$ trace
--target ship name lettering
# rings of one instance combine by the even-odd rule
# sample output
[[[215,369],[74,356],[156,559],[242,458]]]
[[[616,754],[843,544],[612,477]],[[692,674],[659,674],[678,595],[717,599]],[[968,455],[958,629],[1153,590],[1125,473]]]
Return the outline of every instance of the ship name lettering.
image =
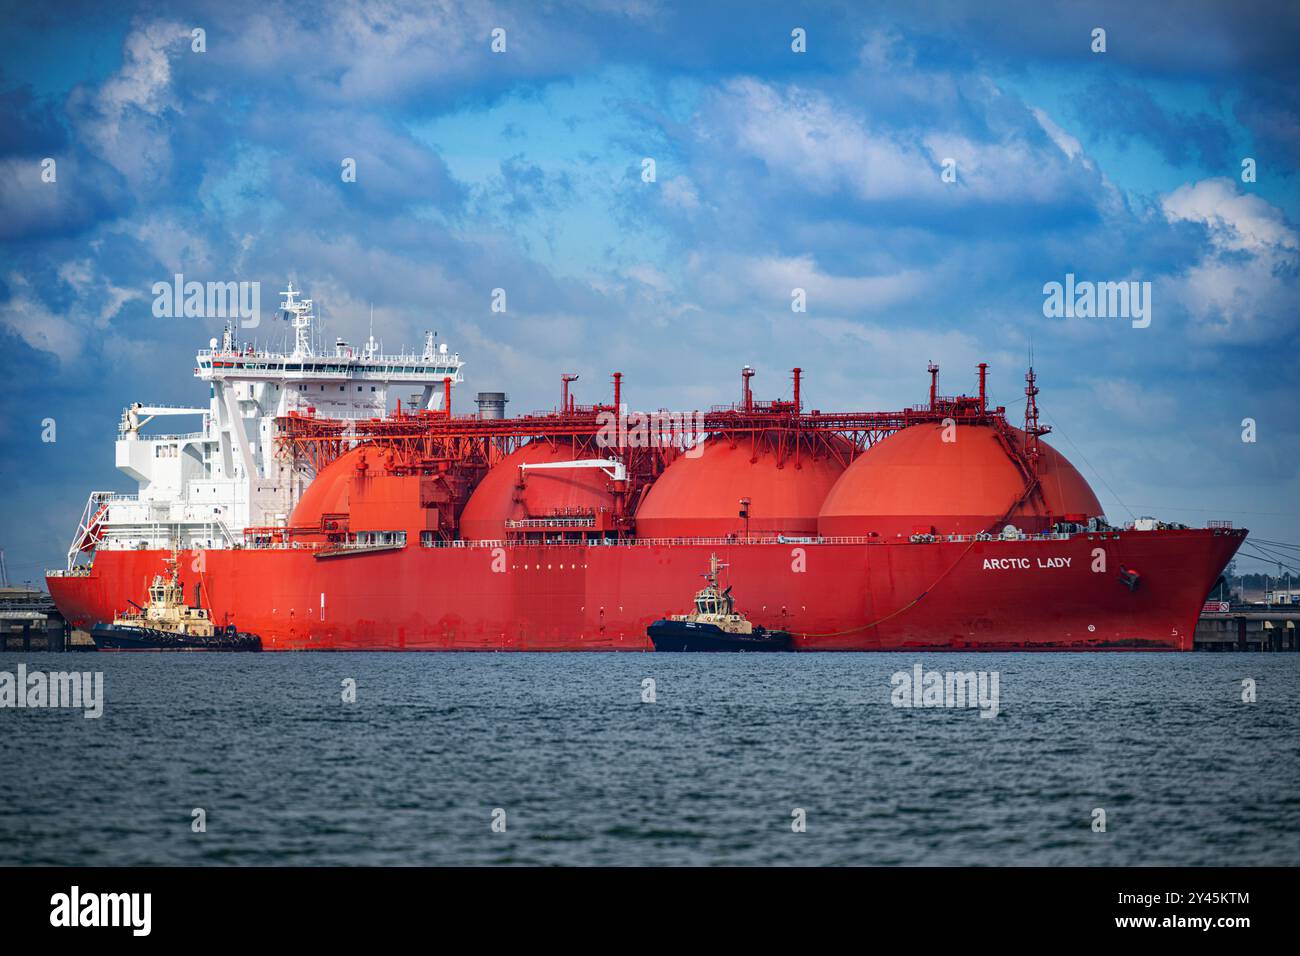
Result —
[[[1029,558],[1013,557],[1009,558],[984,558],[983,563],[983,570],[1022,570],[1029,569],[1034,566]],[[1036,559],[1036,566],[1040,568],[1069,568],[1072,559],[1068,557],[1056,557],[1044,558],[1040,557]]]

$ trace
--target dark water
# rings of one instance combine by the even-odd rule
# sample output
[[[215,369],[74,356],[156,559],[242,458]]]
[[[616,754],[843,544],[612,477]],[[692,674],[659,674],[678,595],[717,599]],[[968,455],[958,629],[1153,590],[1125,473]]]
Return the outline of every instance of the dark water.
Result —
[[[300,654],[230,655],[0,655],[0,669],[99,669],[105,673],[105,716],[89,721],[73,711],[0,709],[0,863],[39,864],[1300,864],[1300,654],[1133,654],[1008,655]],[[890,675],[919,662],[933,670],[999,671],[1000,715],[982,720],[978,710],[903,710],[890,705]],[[1258,703],[1241,703],[1243,677],[1257,681]],[[190,831],[194,807],[207,810],[207,833]],[[342,679],[357,680],[357,703],[341,702]],[[793,808],[807,811],[807,832],[791,832]],[[657,703],[641,703],[645,677],[655,678]],[[493,808],[506,810],[506,833],[491,832]],[[1106,833],[1091,830],[1094,807],[1106,810]]]

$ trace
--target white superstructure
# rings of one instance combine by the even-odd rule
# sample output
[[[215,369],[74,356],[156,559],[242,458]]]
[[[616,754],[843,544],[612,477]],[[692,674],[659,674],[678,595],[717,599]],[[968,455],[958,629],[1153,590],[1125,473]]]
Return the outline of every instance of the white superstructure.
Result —
[[[241,543],[244,527],[282,525],[313,475],[294,468],[276,454],[276,418],[293,413],[347,422],[387,415],[390,386],[408,386],[400,395],[421,409],[440,410],[445,380],[462,383],[461,358],[426,332],[423,351],[383,355],[372,333],[364,346],[356,347],[338,338],[329,353],[314,343],[312,300],[303,300],[290,283],[281,308],[291,324],[294,337],[292,352],[273,352],[239,344],[232,326],[197,354],[194,376],[210,384],[207,407],[146,406],[138,403],[124,410],[116,443],[116,466],[139,484],[137,495],[92,492],[69,554],[69,567],[86,548],[221,548]],[[157,416],[201,416],[201,429],[186,434],[143,434],[143,427]]]

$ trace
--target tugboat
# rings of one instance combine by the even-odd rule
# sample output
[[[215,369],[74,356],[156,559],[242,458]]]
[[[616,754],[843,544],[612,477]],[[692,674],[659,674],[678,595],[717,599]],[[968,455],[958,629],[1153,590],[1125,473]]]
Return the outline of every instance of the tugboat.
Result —
[[[220,628],[213,624],[207,609],[186,605],[178,572],[178,554],[174,552],[166,563],[170,574],[156,575],[149,589],[149,602],[143,607],[130,602],[137,610],[117,615],[111,624],[98,623],[90,630],[97,650],[171,650],[260,651],[262,647],[259,635],[238,631],[233,623]]]
[[[719,561],[716,554],[711,554],[710,571],[703,575],[709,583],[695,595],[695,612],[658,620],[648,627],[647,632],[657,651],[776,652],[792,650],[791,635],[784,631],[775,631],[754,625],[735,609],[731,585],[724,590],[719,587],[718,574],[725,565]]]

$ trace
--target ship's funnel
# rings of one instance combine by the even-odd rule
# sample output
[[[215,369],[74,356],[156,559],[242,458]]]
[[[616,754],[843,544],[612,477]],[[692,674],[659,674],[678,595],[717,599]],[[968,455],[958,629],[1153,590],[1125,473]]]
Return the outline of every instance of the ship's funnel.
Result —
[[[508,395],[503,392],[478,392],[476,398],[476,402],[478,409],[478,419],[483,420],[495,420],[505,418],[505,407],[508,401]]]

